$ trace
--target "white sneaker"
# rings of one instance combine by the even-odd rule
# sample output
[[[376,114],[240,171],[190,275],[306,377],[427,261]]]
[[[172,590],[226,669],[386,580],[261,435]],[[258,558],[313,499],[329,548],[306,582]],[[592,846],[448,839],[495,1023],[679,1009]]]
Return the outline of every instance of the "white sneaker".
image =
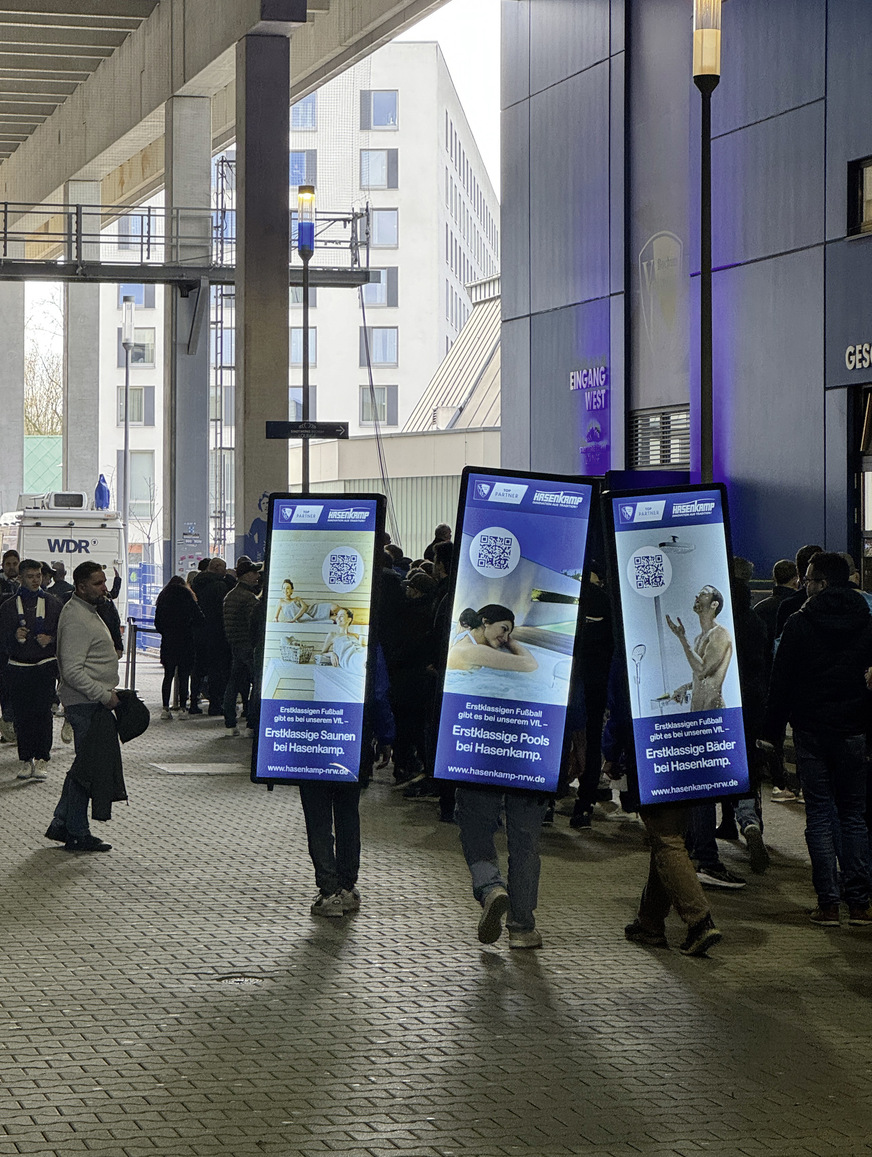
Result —
[[[344,914],[341,893],[336,893],[330,896],[325,896],[319,893],[311,904],[310,909],[312,915],[333,918],[341,918]]]
[[[177,717],[181,719],[186,719],[188,716],[188,712],[187,708],[182,708],[177,711]]]
[[[160,715],[161,720],[173,721],[173,716],[172,712],[168,708],[163,708]]]
[[[794,802],[797,798],[796,794],[787,788],[781,788],[773,787],[771,793],[771,797],[772,802]]]
[[[251,728],[247,727],[240,732],[244,738],[250,739],[254,737],[255,731]]]
[[[33,764],[33,770],[31,776],[34,780],[41,782],[45,781],[47,777],[48,761],[36,759]]]
[[[241,733],[237,727],[233,727],[227,728],[225,726],[224,738],[238,737]]]
[[[73,742],[73,738],[74,738],[72,726],[69,720],[65,719],[62,726],[61,733],[61,738],[63,742],[68,744]]]
[[[342,905],[342,909],[345,913],[359,910],[361,906],[361,898],[359,890],[355,887],[349,890],[343,889],[338,893]]]
[[[16,778],[22,780],[30,779],[33,772],[33,760],[28,761],[21,761],[18,774],[17,774]]]

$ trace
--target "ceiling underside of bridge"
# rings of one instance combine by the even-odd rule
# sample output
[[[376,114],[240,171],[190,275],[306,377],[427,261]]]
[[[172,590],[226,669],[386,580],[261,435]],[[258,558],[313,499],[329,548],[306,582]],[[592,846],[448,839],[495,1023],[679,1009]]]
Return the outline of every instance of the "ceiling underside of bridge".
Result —
[[[11,155],[130,36],[157,6],[158,0],[4,0],[0,5],[0,161]]]

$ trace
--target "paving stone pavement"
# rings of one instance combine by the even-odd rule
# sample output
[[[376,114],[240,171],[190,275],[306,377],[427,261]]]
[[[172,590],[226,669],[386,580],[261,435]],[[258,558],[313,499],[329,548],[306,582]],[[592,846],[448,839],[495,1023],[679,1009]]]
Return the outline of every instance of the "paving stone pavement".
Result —
[[[151,729],[123,751],[130,803],[94,829],[115,845],[107,855],[71,855],[42,839],[71,755],[57,735],[52,771],[46,784],[17,781],[15,749],[0,746],[3,969],[0,996],[0,1154],[214,1157],[314,1157],[335,1153],[366,1157],[620,1157],[715,1154],[835,1157],[871,1152],[872,931],[812,928],[804,914],[813,902],[799,807],[769,804],[765,815],[773,865],[765,877],[750,875],[741,848],[721,844],[725,861],[750,880],[744,892],[711,895],[724,940],[707,960],[685,959],[677,952],[640,949],[622,938],[647,869],[642,830],[636,823],[599,820],[590,834],[573,832],[563,816],[545,834],[538,921],[546,943],[542,952],[509,952],[505,939],[483,948],[456,828],[438,822],[434,801],[403,801],[384,778],[363,795],[363,909],[340,922],[309,915],[314,888],[297,791],[256,787],[247,779],[248,741],[223,739],[220,718],[161,722],[154,711]],[[140,687],[151,706],[159,701],[155,663],[141,663]],[[670,920],[670,940],[677,945],[682,925]],[[171,775],[155,765],[189,768]]]

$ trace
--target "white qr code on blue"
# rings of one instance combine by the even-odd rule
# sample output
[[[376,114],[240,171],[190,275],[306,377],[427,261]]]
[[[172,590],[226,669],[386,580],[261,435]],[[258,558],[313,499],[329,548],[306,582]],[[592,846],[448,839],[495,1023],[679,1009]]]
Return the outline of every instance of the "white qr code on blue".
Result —
[[[633,557],[634,571],[634,582],[637,590],[644,590],[654,588],[663,588],[666,584],[666,579],[664,567],[664,555],[653,554],[638,554]]]
[[[507,571],[510,569],[513,541],[512,537],[504,537],[482,534],[478,539],[478,566]]]

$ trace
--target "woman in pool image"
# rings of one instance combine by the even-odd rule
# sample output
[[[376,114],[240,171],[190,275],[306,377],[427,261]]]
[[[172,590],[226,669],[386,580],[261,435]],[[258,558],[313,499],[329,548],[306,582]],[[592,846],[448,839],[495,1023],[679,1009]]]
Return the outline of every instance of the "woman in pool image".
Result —
[[[351,629],[353,621],[353,611],[338,606],[335,617],[337,629],[325,642],[320,654],[328,656],[327,662],[336,667],[363,673],[366,665],[366,640]]]
[[[294,583],[289,579],[285,579],[282,584],[282,594],[278,602],[274,621],[287,623],[308,622],[321,622],[334,621],[336,615],[340,608],[338,604],[313,602],[309,603],[294,596]]]
[[[447,664],[449,669],[471,670],[483,667],[493,668],[505,671],[532,672],[538,669],[538,662],[526,648],[511,638],[515,623],[514,613],[508,608],[497,604],[488,604],[477,611],[467,608],[460,614],[459,621],[465,628],[457,637],[449,650]]]

